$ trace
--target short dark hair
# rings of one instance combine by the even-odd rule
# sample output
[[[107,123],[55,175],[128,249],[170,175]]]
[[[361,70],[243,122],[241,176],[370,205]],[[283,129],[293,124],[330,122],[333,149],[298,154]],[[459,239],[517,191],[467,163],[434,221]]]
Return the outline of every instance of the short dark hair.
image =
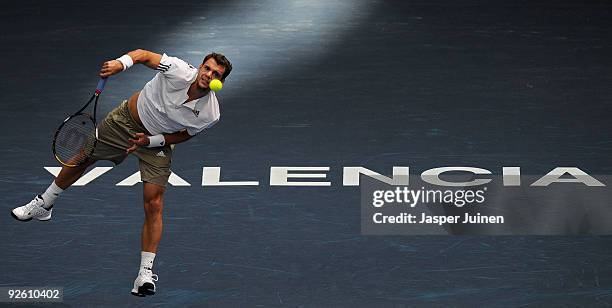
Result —
[[[224,66],[225,70],[223,75],[221,79],[224,80],[230,73],[232,69],[232,66],[230,62],[223,54],[213,52],[207,55],[206,55],[202,63],[203,65],[208,59],[212,58],[215,60],[218,65]]]

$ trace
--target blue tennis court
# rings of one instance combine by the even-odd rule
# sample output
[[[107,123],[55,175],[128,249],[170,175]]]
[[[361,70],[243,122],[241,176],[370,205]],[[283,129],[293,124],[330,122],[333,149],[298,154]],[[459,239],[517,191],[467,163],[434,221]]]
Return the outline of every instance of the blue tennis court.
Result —
[[[360,166],[389,175],[394,166],[410,166],[411,175],[442,166],[476,166],[500,174],[502,166],[520,166],[525,174],[542,175],[559,166],[576,166],[592,175],[609,175],[612,171],[610,129],[612,85],[612,5],[594,1],[487,2],[469,1],[204,1],[131,3],[111,1],[53,2],[21,1],[0,11],[2,72],[0,87],[0,182],[4,215],[0,215],[0,287],[63,287],[63,302],[43,305],[62,307],[108,306],[177,307],[274,306],[337,307],[610,306],[612,302],[612,238],[584,230],[584,234],[547,236],[423,235],[362,235],[359,187],[343,185],[343,167]],[[165,194],[164,231],[153,271],[159,276],[157,295],[140,298],[129,295],[140,257],[140,233],[143,221],[142,186],[133,176],[138,170],[137,158],[130,157],[120,166],[100,161],[86,184],[69,188],[56,202],[52,221],[19,223],[8,212],[47,188],[59,166],[51,152],[51,141],[57,125],[91,95],[101,63],[138,47],[179,57],[197,66],[209,51],[223,52],[235,67],[219,94],[221,119],[213,128],[175,148],[172,165],[173,179]],[[110,79],[100,100],[99,114],[105,115],[154,76],[155,71],[139,65]],[[271,186],[271,167],[326,167],[325,177],[305,180],[330,182],[329,186]],[[220,168],[220,181],[242,181],[257,185],[203,186],[203,167]]]

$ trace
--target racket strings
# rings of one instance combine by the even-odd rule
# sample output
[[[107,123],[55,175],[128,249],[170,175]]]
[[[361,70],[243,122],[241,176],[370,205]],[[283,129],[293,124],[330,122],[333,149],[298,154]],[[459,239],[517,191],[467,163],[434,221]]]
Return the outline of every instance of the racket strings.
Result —
[[[58,159],[63,163],[70,165],[76,165],[86,160],[93,151],[95,143],[95,126],[91,118],[84,114],[71,117],[62,127],[58,132],[55,143],[55,153]]]

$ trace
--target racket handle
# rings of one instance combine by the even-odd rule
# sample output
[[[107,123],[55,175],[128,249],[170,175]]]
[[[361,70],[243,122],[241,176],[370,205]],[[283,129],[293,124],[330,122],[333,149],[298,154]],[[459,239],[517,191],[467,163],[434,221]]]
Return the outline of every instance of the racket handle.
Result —
[[[107,78],[101,78],[97,85],[95,92],[97,95],[101,94],[104,89],[105,85],[107,81]]]

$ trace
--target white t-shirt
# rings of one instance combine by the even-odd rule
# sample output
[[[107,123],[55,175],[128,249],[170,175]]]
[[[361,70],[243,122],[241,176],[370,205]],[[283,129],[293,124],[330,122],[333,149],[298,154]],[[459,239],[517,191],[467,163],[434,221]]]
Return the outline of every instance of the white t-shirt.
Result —
[[[198,69],[178,58],[163,54],[158,68],[160,72],[144,86],[140,93],[137,104],[138,114],[145,128],[153,135],[176,132],[186,129],[189,135],[195,135],[216,123],[220,117],[218,101],[213,91],[198,99],[185,103],[188,99],[187,90],[197,77]]]

